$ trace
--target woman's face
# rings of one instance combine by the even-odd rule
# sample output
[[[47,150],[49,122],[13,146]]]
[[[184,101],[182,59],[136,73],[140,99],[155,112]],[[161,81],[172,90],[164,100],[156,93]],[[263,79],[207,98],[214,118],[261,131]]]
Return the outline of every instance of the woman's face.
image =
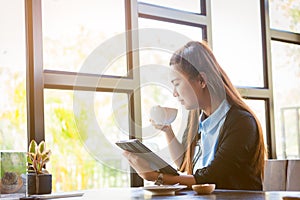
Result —
[[[170,75],[170,79],[173,86],[173,96],[177,98],[180,103],[188,110],[196,109],[197,108],[202,107],[201,98],[202,94],[201,93],[201,85],[199,80],[191,79],[188,76],[188,75],[179,71],[173,66],[171,66],[172,68]]]

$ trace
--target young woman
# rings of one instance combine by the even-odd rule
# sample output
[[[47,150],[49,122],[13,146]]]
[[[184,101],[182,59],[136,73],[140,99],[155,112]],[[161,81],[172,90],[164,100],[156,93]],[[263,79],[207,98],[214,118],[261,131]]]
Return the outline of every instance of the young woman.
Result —
[[[174,53],[170,61],[172,72],[170,76],[174,89],[173,94],[190,113],[187,127],[181,143],[176,139],[171,126],[161,126],[153,124],[155,127],[164,131],[168,142],[172,158],[182,172],[186,172],[186,174],[177,176],[159,173],[151,170],[148,163],[144,160],[136,155],[128,152],[123,152],[130,164],[137,172],[141,177],[149,181],[154,181],[165,184],[173,184],[178,183],[186,185],[190,187],[194,184],[209,183],[215,183],[217,188],[228,189],[262,190],[263,173],[266,154],[261,126],[257,118],[251,109],[246,105],[222,68],[220,67],[213,54],[206,44],[194,41],[191,41]]]

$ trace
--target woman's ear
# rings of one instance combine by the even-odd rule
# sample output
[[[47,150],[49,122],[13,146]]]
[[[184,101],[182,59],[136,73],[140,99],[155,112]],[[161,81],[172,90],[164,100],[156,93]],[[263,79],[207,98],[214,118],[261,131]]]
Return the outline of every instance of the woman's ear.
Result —
[[[201,88],[205,88],[207,84],[207,77],[205,73],[203,72],[199,72],[198,77],[199,83],[201,87]]]

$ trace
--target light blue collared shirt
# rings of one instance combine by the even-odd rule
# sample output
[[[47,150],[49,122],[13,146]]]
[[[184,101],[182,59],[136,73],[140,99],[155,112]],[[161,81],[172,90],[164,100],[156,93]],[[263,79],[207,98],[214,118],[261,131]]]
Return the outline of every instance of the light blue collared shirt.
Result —
[[[199,140],[197,145],[200,145],[201,151],[201,155],[198,153],[200,149],[196,146],[194,158],[194,170],[193,168],[194,174],[197,169],[199,169],[208,166],[214,158],[218,141],[218,137],[220,132],[220,130],[223,125],[226,118],[226,115],[230,108],[231,107],[227,101],[228,100],[223,100],[222,102],[216,110],[207,118],[202,121],[204,113],[203,112],[200,114],[199,121],[199,127],[198,132],[201,133],[201,140]]]

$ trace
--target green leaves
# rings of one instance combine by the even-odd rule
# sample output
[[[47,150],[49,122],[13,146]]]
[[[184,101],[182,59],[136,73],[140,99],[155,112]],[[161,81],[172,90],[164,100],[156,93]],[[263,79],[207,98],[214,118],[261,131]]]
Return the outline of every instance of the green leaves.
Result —
[[[32,140],[29,146],[29,149],[27,155],[27,164],[28,162],[27,171],[29,172],[39,174],[46,174],[50,173],[45,169],[45,164],[50,161],[51,150],[47,150],[46,147],[46,143],[43,141],[40,142],[38,146],[36,142],[37,141]]]
[[[45,149],[45,142],[43,141],[41,141],[38,147],[38,150],[41,155],[44,151]]]
[[[32,140],[29,146],[29,153],[31,153],[36,154],[37,144],[34,140]]]

